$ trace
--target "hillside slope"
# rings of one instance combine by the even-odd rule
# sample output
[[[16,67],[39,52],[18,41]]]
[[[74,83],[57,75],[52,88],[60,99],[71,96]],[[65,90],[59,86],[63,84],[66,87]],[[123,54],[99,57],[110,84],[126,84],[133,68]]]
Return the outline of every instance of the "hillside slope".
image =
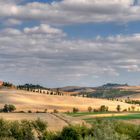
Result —
[[[121,104],[121,108],[124,109],[125,109],[131,106],[131,105],[121,102],[113,101],[105,100],[107,99],[85,98],[80,97],[64,96],[50,95],[35,93],[18,90],[0,90],[0,107],[1,107],[5,104],[13,104],[16,106],[17,110],[22,110],[26,111],[30,110],[35,111],[44,111],[44,109],[48,109],[50,111],[56,109],[59,111],[72,111],[72,108],[75,107],[79,108],[80,111],[87,111],[87,108],[90,106],[94,108],[98,108],[102,105],[105,105],[109,107],[109,110],[113,110],[112,111],[116,110],[116,106]]]

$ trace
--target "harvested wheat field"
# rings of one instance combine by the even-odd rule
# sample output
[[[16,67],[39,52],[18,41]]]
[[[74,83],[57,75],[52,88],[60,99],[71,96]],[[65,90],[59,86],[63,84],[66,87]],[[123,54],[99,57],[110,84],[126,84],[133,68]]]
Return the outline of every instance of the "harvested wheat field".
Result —
[[[81,120],[81,119],[68,116],[62,115],[64,114],[44,113],[0,113],[0,118],[4,118],[6,120],[12,121],[19,120],[17,121],[26,120],[35,120],[39,118],[44,121],[47,122],[48,126],[48,130],[53,131],[60,131],[64,128],[63,127],[70,125],[68,124],[74,124],[72,125],[77,124],[82,125],[83,123],[86,124],[85,121]]]
[[[52,110],[56,109],[60,112],[72,111],[73,107],[75,107],[79,109],[81,111],[87,111],[87,109],[90,105],[93,108],[97,109],[98,108],[102,105],[104,105],[108,106],[110,111],[115,111],[117,105],[120,105],[122,110],[125,109],[126,109],[132,105],[121,102],[115,101],[110,101],[105,99],[87,98],[79,97],[65,96],[49,95],[36,93],[23,91],[19,90],[13,90],[9,89],[11,90],[0,90],[0,107],[1,107],[5,104],[12,104],[16,106],[18,112],[19,111],[26,111],[30,110],[33,112],[39,111],[43,111],[46,109],[49,111],[54,111]],[[136,106],[136,110],[137,109],[140,107]]]

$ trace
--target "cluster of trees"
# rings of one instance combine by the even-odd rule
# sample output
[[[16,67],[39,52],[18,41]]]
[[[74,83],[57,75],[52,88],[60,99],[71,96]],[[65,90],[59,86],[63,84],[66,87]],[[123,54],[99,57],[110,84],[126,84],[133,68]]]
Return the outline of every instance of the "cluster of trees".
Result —
[[[0,112],[6,112],[4,113],[13,112],[17,109],[16,108],[14,105],[10,104],[5,104],[3,108],[1,110],[0,108]]]
[[[109,107],[104,105],[102,105],[97,109],[95,109],[90,106],[87,108],[87,111],[90,112],[108,112],[109,111]],[[126,111],[124,112],[129,111],[135,111],[135,106],[132,106],[127,109],[123,109],[123,111],[120,105],[117,105],[116,107],[116,111],[119,112],[124,111],[122,112]],[[79,109],[74,107],[73,109],[73,113],[75,113],[79,112]]]
[[[126,124],[121,122],[105,120],[95,120],[90,128],[85,126],[73,126],[71,125],[66,127],[60,132],[53,132],[47,131],[47,123],[38,119],[34,121],[30,121],[24,120],[19,122],[17,121],[11,122],[0,119],[0,140],[140,140],[140,126],[136,126],[131,124]]]
[[[17,89],[28,90],[28,91],[36,89],[48,89],[44,87],[43,86],[30,84],[26,83],[28,84],[20,85],[19,86],[18,84]]]
[[[53,89],[42,87],[44,86],[30,84],[26,84],[24,85],[19,85],[18,84],[17,89],[22,90],[24,90],[34,92],[46,94],[53,95],[61,95],[62,97],[63,93],[59,90],[59,88],[56,89],[56,91],[51,90]]]
[[[3,82],[3,85],[2,86],[10,88],[14,87],[15,86],[11,83],[7,82]]]
[[[101,105],[100,108],[96,109],[94,109],[90,106],[87,108],[88,112],[108,112],[109,111],[109,107],[104,105]],[[121,111],[121,107],[122,106],[118,105],[117,104],[116,111],[120,112]],[[74,107],[73,109],[73,113],[75,113],[79,112],[79,109]]]
[[[140,100],[133,100],[128,97],[125,101],[127,103],[131,104],[140,105]]]
[[[99,109],[93,109],[90,105],[88,108],[88,112],[108,112],[109,110],[108,111],[109,107],[108,106],[102,105],[102,107],[101,105]]]

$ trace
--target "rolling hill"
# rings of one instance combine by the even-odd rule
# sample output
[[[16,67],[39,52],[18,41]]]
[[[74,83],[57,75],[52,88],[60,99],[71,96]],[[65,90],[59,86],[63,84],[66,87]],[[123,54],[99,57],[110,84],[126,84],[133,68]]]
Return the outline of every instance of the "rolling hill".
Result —
[[[66,96],[50,95],[38,93],[29,92],[21,90],[11,89],[1,89],[0,92],[0,107],[1,107],[5,104],[14,104],[16,107],[18,111],[26,111],[30,110],[34,112],[39,111],[43,111],[46,109],[48,109],[48,111],[53,111],[54,109],[58,109],[56,110],[64,112],[68,111],[72,111],[73,107],[77,107],[80,111],[87,111],[87,109],[90,105],[93,108],[97,109],[98,108],[102,105],[104,105],[108,106],[110,111],[115,111],[117,105],[120,105],[122,109],[122,110],[132,106],[130,104],[122,103],[124,102],[105,100],[107,99],[88,98],[78,97],[70,96]],[[138,108],[140,107],[135,107]]]
[[[113,84],[109,83],[107,84],[106,84],[102,86],[91,88],[93,87],[65,87],[60,89],[63,91],[70,91],[72,96],[72,93],[72,92],[75,93],[76,91],[76,94],[73,94],[74,95],[80,96],[84,96],[92,98],[96,97],[97,98],[115,98],[126,97],[130,97],[128,96],[133,97],[133,95],[136,100],[137,96],[139,99],[140,91],[140,86],[130,86],[126,84]]]

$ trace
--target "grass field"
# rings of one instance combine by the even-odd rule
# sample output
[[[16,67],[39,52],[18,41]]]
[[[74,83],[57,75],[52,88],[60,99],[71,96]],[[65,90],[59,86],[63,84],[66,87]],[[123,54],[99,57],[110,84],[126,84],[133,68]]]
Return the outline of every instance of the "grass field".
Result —
[[[140,113],[136,114],[134,113],[130,113],[132,114],[107,114],[109,115],[104,114],[98,115],[94,115],[94,118],[92,115],[91,117],[87,115],[88,116],[81,117],[81,119],[82,119],[88,123],[92,124],[96,119],[101,119],[112,120],[116,120],[123,121],[128,123],[132,123],[135,124],[140,125]]]
[[[112,116],[114,115],[107,117],[100,117],[100,119],[104,119],[115,120],[135,120],[140,119],[140,114],[127,114],[129,115],[119,116]],[[95,117],[97,118],[88,118],[84,119],[86,122],[91,123],[96,119],[99,117]]]
[[[71,113],[67,114],[69,115],[76,118],[82,119],[88,123],[92,123],[97,119],[101,119],[116,120],[120,120],[136,123],[136,121],[139,125],[140,123],[140,113],[138,112],[124,112],[120,113],[114,112],[90,112],[92,113],[88,112],[80,112],[76,113]]]
[[[110,114],[114,112],[78,112],[78,113],[66,113],[68,115],[72,116],[72,117],[81,117],[81,116],[87,116],[87,115],[97,115],[97,114]],[[115,113],[115,112],[114,113]]]

